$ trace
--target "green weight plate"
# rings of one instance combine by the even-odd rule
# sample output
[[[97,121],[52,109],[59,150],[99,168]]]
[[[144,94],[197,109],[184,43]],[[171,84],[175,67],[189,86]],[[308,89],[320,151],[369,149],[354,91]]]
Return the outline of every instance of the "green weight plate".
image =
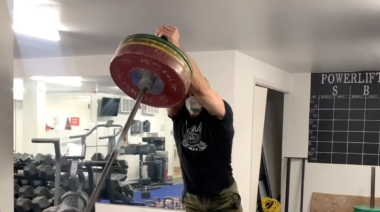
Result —
[[[372,209],[368,206],[360,205],[354,207],[354,212],[380,212],[380,207],[376,207]]]
[[[134,34],[125,38],[122,42],[123,42],[129,39],[136,38],[142,38],[155,40],[164,44],[170,47],[176,51],[185,61],[188,65],[190,69],[191,75],[192,78],[192,66],[190,61],[187,57],[180,49],[170,42],[163,39],[154,35],[146,34]]]

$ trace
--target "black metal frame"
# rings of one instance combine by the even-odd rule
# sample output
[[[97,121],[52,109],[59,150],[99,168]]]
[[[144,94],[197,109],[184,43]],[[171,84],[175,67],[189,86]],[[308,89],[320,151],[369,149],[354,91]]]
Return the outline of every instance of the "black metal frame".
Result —
[[[59,194],[60,182],[61,164],[60,160],[61,160],[60,141],[60,139],[58,138],[46,139],[48,138],[34,138],[30,141],[32,141],[32,143],[50,143],[54,144],[55,154],[55,163],[56,161],[55,167],[56,165],[55,171],[55,175],[54,182],[55,182],[54,186],[55,190],[54,195],[54,206],[57,206],[59,203]]]
[[[99,137],[99,139],[106,139],[108,138],[109,140],[107,144],[107,150],[108,154],[110,154],[115,145],[115,139],[122,131],[123,126],[121,125],[115,125],[113,124],[113,120],[109,120],[105,123],[107,124],[103,124],[97,125],[88,132],[84,134],[80,135],[71,136],[69,137],[70,139],[81,138],[82,145],[83,144],[85,144],[86,138],[96,130],[97,128],[104,127],[108,128],[113,127],[120,128],[114,135],[104,136]]]
[[[371,184],[370,201],[370,208],[373,209],[374,209],[375,203],[375,179],[376,171],[376,167],[372,167],[371,170]]]
[[[300,212],[303,212],[303,207],[304,189],[304,185],[305,169],[305,165],[307,158],[297,157],[285,157],[287,160],[286,179],[286,183],[285,200],[285,212],[289,212],[289,203],[290,179],[291,167],[291,163],[292,159],[298,159],[302,160],[302,166],[301,187]]]

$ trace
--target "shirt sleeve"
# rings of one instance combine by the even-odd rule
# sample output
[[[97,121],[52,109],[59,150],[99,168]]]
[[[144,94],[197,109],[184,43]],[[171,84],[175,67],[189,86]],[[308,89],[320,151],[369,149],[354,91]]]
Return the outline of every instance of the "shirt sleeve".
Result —
[[[171,120],[172,118],[172,121],[176,121],[179,117],[181,117],[185,114],[186,110],[186,108],[184,105],[183,107],[179,112],[177,115],[173,116],[173,117],[168,114],[168,116]]]
[[[222,120],[221,121],[222,125],[226,128],[229,128],[233,126],[233,112],[231,107],[227,102],[223,100],[225,109],[225,114]]]

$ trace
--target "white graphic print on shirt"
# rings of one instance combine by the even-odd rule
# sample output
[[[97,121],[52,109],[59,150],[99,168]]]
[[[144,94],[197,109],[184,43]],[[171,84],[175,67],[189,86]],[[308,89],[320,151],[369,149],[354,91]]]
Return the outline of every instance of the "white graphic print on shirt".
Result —
[[[183,147],[184,147],[192,151],[203,151],[207,148],[207,144],[202,141],[202,122],[201,122],[198,127],[194,126],[190,127],[192,128],[187,128],[186,132],[184,135],[183,141],[181,142]]]

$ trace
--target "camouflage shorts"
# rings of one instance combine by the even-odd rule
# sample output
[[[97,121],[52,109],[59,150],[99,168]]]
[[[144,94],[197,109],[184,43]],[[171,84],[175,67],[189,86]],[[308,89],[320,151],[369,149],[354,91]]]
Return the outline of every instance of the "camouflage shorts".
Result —
[[[241,198],[239,194],[236,181],[232,186],[224,190],[214,197],[208,197],[190,194],[185,192],[183,200],[187,212],[242,212],[243,210],[241,206]]]

